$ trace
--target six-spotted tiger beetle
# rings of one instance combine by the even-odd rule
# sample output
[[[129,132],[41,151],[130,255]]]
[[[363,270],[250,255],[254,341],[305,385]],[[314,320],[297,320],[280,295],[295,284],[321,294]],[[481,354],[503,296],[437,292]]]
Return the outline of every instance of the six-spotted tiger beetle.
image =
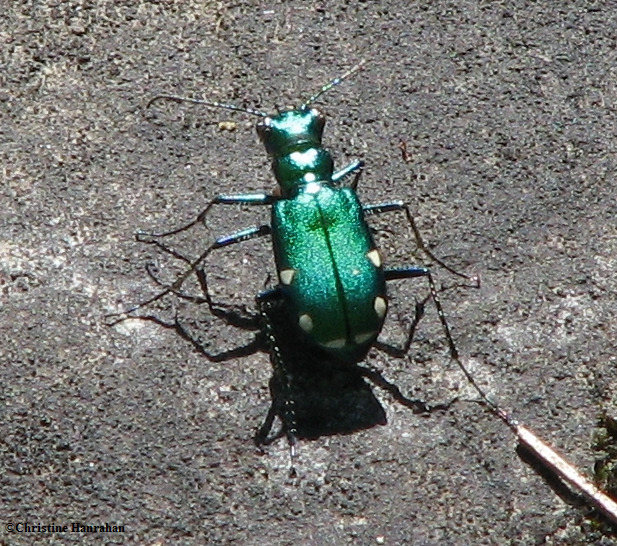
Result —
[[[193,222],[175,230],[158,234],[139,234],[138,239],[161,246],[155,239],[181,232],[204,220],[213,205],[265,205],[271,207],[271,224],[252,227],[218,239],[190,264],[188,270],[158,294],[124,313],[128,314],[171,293],[182,295],[181,286],[192,272],[198,272],[206,301],[214,313],[215,307],[208,292],[205,274],[199,266],[213,250],[271,234],[279,285],[257,296],[263,320],[269,320],[263,302],[282,301],[297,327],[297,332],[310,344],[341,364],[353,364],[362,361],[382,330],[388,307],[386,283],[394,279],[426,278],[449,346],[450,353],[482,396],[486,398],[462,365],[444,315],[430,269],[422,266],[385,267],[366,220],[366,216],[395,211],[403,212],[414,233],[418,245],[431,259],[455,274],[465,278],[470,278],[453,270],[433,255],[423,242],[408,205],[399,200],[363,206],[355,193],[363,163],[356,161],[336,172],[331,154],[321,145],[326,116],[312,105],[321,95],[361,69],[362,62],[332,81],[298,107],[269,115],[259,111],[222,103],[164,95],[155,96],[148,105],[159,100],[196,103],[211,107],[244,112],[262,118],[256,125],[258,135],[271,159],[272,167],[278,186],[277,195],[267,193],[222,195],[212,200]],[[287,430],[293,461],[295,440],[293,401],[289,401],[281,417]],[[413,336],[414,321],[401,352],[407,352]],[[351,174],[356,174],[350,185],[344,186],[342,181]],[[276,336],[270,338],[271,351],[276,353]]]

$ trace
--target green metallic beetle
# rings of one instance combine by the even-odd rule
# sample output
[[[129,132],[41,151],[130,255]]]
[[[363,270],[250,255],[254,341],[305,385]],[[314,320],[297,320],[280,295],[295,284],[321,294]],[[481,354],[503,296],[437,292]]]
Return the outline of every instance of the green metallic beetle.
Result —
[[[203,221],[213,205],[228,204],[269,205],[272,212],[270,225],[255,226],[216,240],[193,262],[188,270],[162,292],[128,311],[129,313],[171,292],[178,293],[182,284],[213,250],[258,237],[272,234],[274,254],[280,285],[257,296],[258,301],[264,298],[280,297],[292,308],[299,328],[310,341],[342,362],[355,363],[362,360],[379,335],[387,312],[386,280],[427,277],[452,353],[456,354],[429,269],[425,267],[408,266],[403,268],[385,269],[365,219],[367,215],[393,211],[404,211],[420,246],[433,259],[449,270],[460,275],[432,255],[423,243],[407,205],[400,201],[364,206],[359,202],[355,191],[363,163],[356,161],[336,172],[331,154],[321,145],[326,116],[310,104],[324,93],[360,69],[363,61],[323,87],[301,106],[271,115],[255,110],[222,103],[165,95],[155,96],[147,106],[160,99],[201,104],[211,107],[240,111],[264,118],[255,125],[259,136],[271,159],[273,172],[279,187],[278,195],[261,193],[253,194],[222,195],[214,199],[194,221],[178,229],[160,234],[142,234],[142,240],[149,242],[154,238],[175,234]],[[352,173],[357,174],[349,187],[341,187],[340,180]],[[213,307],[203,273],[202,286],[211,311]],[[408,351],[413,333],[413,325],[402,352]]]
[[[256,126],[258,133],[272,159],[272,167],[281,190],[281,199],[273,203],[271,224],[274,252],[281,289],[293,306],[300,328],[321,348],[334,353],[344,361],[356,362],[362,359],[380,332],[387,309],[385,283],[380,256],[364,218],[362,207],[352,188],[336,188],[333,183],[334,167],[330,154],[320,146],[325,120],[323,114],[315,108],[301,108],[267,118]]]
[[[362,68],[362,61],[340,77],[333,80],[300,106],[270,115],[257,110],[216,102],[165,95],[155,96],[147,106],[160,99],[193,103],[243,112],[263,118],[256,125],[259,137],[271,159],[272,169],[279,188],[276,194],[256,193],[217,196],[190,224],[164,233],[138,233],[138,240],[152,244],[190,263],[188,269],[160,293],[122,313],[126,315],[171,293],[196,302],[206,302],[211,312],[231,324],[235,321],[222,304],[214,304],[209,293],[205,273],[200,266],[213,250],[271,234],[279,284],[257,296],[260,328],[269,348],[277,394],[273,391],[273,404],[256,438],[258,445],[265,443],[275,415],[281,417],[288,440],[293,469],[297,431],[292,370],[282,349],[294,337],[301,341],[308,360],[322,362],[329,366],[356,364],[362,360],[381,332],[387,312],[386,282],[391,280],[426,277],[448,344],[450,354],[479,392],[483,394],[461,362],[444,315],[430,270],[419,265],[384,269],[365,216],[394,211],[404,212],[419,247],[433,260],[452,273],[468,279],[435,257],[424,244],[408,207],[402,200],[362,206],[355,192],[363,164],[358,160],[335,172],[331,154],[321,145],[326,116],[310,105],[326,92]],[[187,260],[158,242],[158,238],[178,233],[204,221],[211,207],[223,204],[266,205],[271,207],[271,224],[251,227],[216,240],[194,261]],[[156,323],[175,328],[185,338],[192,341],[207,358],[216,361],[253,352],[256,347],[252,344],[215,355],[208,352],[192,338],[176,318],[174,325],[154,319]],[[190,296],[181,292],[181,285],[194,271],[197,275],[205,297]],[[409,350],[415,327],[422,314],[423,305],[416,304],[416,313],[403,348],[393,348],[392,354],[403,355]],[[349,186],[342,186],[341,181],[354,172],[355,177]],[[237,320],[236,326],[247,327],[247,321]],[[149,272],[156,282],[162,284],[153,273]]]

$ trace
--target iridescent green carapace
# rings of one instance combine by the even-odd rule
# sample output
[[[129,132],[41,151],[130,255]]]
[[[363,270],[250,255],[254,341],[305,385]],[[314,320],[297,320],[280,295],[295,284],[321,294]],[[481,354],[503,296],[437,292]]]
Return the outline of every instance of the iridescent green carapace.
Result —
[[[257,126],[257,131],[272,160],[272,165],[282,196],[273,204],[271,225],[275,257],[281,288],[292,306],[300,328],[314,343],[345,361],[360,361],[380,333],[387,310],[385,282],[380,256],[364,218],[362,207],[352,189],[336,186],[332,157],[321,145],[325,118],[317,108],[302,107],[264,118]]]

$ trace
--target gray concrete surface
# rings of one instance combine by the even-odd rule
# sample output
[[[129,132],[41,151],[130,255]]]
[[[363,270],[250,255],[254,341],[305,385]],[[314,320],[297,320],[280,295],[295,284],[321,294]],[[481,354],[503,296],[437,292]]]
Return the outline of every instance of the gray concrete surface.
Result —
[[[102,2],[5,2],[0,27],[0,230],[1,516],[3,544],[345,544],[611,544],[613,540],[586,518],[588,511],[517,456],[515,441],[504,426],[478,405],[462,400],[444,412],[416,415],[377,388],[373,392],[385,409],[389,424],[350,434],[326,436],[302,443],[297,479],[287,477],[287,449],[282,439],[260,454],[250,440],[268,409],[270,366],[266,353],[212,365],[174,332],[140,320],[105,327],[104,314],[128,307],[156,291],[143,269],[154,260],[168,280],[183,267],[133,239],[136,230],[168,230],[192,219],[215,194],[272,189],[273,180],[250,117],[174,104],[143,111],[148,98],[165,91],[269,109],[298,102],[364,57],[369,62],[362,74],[322,98],[329,117],[325,139],[339,166],[359,156],[368,163],[359,191],[364,202],[407,199],[433,251],[459,269],[482,276],[481,289],[447,289],[441,296],[462,357],[493,396],[590,474],[593,468],[595,425],[617,382],[615,309],[616,203],[615,195],[616,13],[609,3],[583,2],[262,2]],[[372,350],[366,361],[407,394],[430,402],[475,397],[448,358],[435,313],[429,309],[408,358],[394,359]],[[218,299],[248,305],[273,270],[268,241],[256,241],[213,257],[207,266]],[[199,227],[173,242],[194,257],[212,237],[267,219],[267,211],[229,207],[212,215],[208,231]],[[205,309],[168,299],[149,311],[166,320],[176,312],[200,316],[202,337],[215,348],[236,346],[252,338],[209,317]],[[385,218],[376,223],[389,265],[416,262],[411,236],[399,219]],[[398,339],[426,285],[399,282],[385,338]],[[121,524],[125,533],[9,533],[10,524]],[[404,164],[397,146],[405,138],[414,161]],[[456,280],[437,267],[438,282],[451,286]],[[235,131],[223,130],[218,122],[235,121]]]

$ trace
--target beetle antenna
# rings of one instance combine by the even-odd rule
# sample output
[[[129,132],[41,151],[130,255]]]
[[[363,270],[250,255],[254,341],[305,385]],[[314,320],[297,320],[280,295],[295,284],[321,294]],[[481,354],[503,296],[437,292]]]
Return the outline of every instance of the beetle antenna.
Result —
[[[335,78],[325,85],[316,93],[307,100],[301,105],[300,109],[304,109],[314,102],[322,95],[334,87],[340,84],[345,80],[360,70],[366,62],[365,58],[358,63],[342,75]]]
[[[219,108],[242,112],[261,117],[266,117],[269,115],[256,109],[240,107],[230,104],[189,98],[173,95],[162,94],[154,97],[147,103],[146,108],[148,108],[155,102],[159,100],[168,100],[176,102],[186,102],[204,105],[213,108]]]

